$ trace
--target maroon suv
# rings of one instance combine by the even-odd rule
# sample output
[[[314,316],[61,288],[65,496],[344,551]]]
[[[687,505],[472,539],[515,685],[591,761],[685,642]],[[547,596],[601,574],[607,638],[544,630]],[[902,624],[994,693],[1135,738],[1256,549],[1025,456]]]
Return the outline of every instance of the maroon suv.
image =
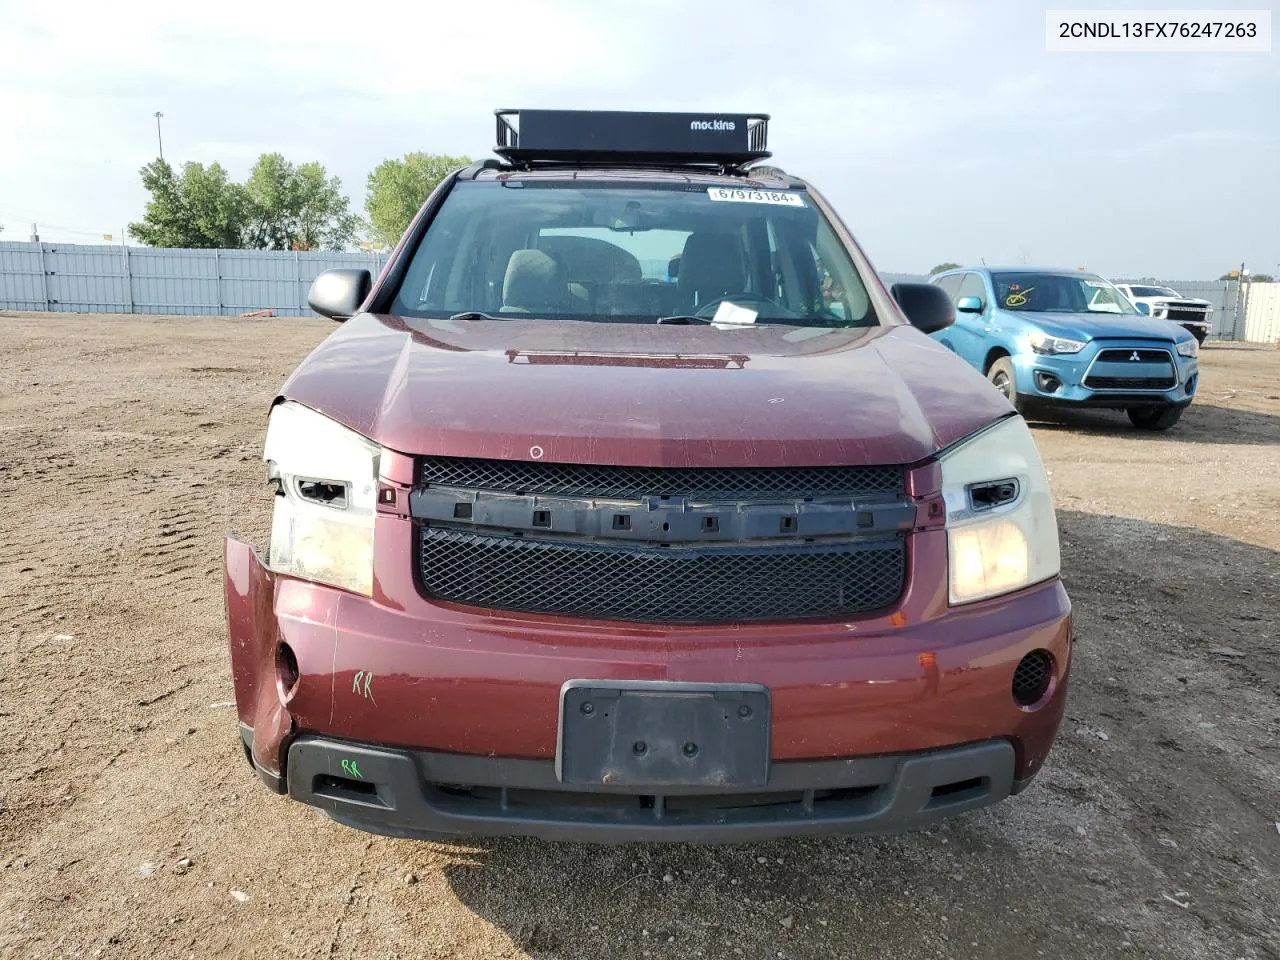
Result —
[[[499,111],[497,159],[456,171],[430,196],[376,282],[364,270],[329,271],[314,281],[311,307],[344,323],[298,367],[271,408],[264,453],[275,506],[268,553],[228,538],[225,589],[236,697],[245,753],[264,783],[357,828],[399,836],[511,833],[584,840],[742,840],[783,835],[902,830],[998,801],[1026,786],[1046,759],[1064,708],[1071,644],[1070,604],[1059,578],[1059,549],[1050,489],[1027,426],[998,391],[926,333],[952,322],[950,303],[937,287],[899,284],[889,293],[834,211],[810,184],[757,162],[766,157],[764,116]]]

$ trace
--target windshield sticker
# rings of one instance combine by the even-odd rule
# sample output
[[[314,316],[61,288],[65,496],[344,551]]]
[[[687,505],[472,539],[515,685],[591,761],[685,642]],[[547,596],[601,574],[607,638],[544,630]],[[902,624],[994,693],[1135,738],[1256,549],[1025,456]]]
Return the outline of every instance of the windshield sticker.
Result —
[[[1035,288],[1031,288],[1021,289],[1020,285],[1015,283],[1010,285],[1008,294],[1006,295],[1005,304],[1007,307],[1014,308],[1024,306],[1030,301],[1028,296]]]
[[[1101,289],[1106,287],[1104,283],[1097,281],[1083,280],[1084,284],[1088,287],[1093,288],[1097,288]]]
[[[709,187],[707,192],[710,199],[714,201],[755,203],[778,206],[806,207],[802,196],[796,192],[751,190],[735,188],[717,187]]]

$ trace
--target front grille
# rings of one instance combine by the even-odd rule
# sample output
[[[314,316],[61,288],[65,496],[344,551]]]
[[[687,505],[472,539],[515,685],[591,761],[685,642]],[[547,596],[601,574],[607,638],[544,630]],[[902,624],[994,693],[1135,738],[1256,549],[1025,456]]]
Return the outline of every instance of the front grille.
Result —
[[[905,470],[898,466],[735,468],[679,468],[629,467],[425,456],[419,460],[419,483],[555,496],[635,500],[648,496],[677,496],[697,500],[786,499],[904,494]]]
[[[1086,379],[1084,385],[1089,389],[1170,389],[1176,385],[1176,381],[1171,377],[1164,379],[1137,378],[1105,377],[1091,376]]]
[[[712,623],[841,617],[889,607],[901,596],[906,576],[906,548],[902,538],[858,542],[793,544],[759,547],[653,547],[483,535],[419,524],[419,570],[422,589],[437,599],[493,609],[643,622]]]
[[[1118,349],[1106,349],[1099,351],[1095,362],[1111,362],[1141,364],[1169,364],[1171,360],[1170,354],[1164,349],[1144,349],[1120,348]],[[1138,359],[1133,359],[1136,353]]]
[[[1164,349],[1112,348],[1099,351],[1082,382],[1083,386],[1088,389],[1129,390],[1166,390],[1175,387],[1178,381],[1171,354]],[[1099,371],[1097,365],[1106,365],[1106,369]]]
[[[1207,313],[1203,310],[1193,309],[1169,309],[1167,315],[1167,319],[1174,321],[1204,321]]]
[[[762,793],[725,793],[682,795],[652,795],[582,791],[530,789],[448,784],[432,784],[441,805],[455,806],[460,812],[480,814],[484,807],[495,807],[504,815],[536,813],[547,819],[572,813],[579,818],[593,814],[617,817],[642,811],[652,815],[659,806],[663,814],[722,816],[734,814],[758,814],[766,807],[796,808],[842,806],[873,800],[883,784],[807,791],[773,791]]]

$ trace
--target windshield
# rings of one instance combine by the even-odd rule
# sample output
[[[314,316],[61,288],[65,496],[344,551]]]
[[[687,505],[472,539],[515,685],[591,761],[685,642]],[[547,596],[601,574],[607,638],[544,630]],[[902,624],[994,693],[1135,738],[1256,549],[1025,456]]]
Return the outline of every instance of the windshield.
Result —
[[[1131,286],[1130,289],[1135,297],[1140,297],[1145,298],[1166,296],[1171,297],[1178,297],[1176,292],[1166,287],[1146,286]]]
[[[817,327],[871,326],[878,323],[861,279],[842,243],[803,190],[767,191],[671,184],[636,186],[573,180],[460,183],[451,191],[414,254],[393,305],[394,312],[408,316],[445,317],[472,311],[498,316],[614,322],[653,322],[661,317],[725,317],[723,302],[743,308],[732,320]]]
[[[1014,311],[1064,313],[1103,313],[1133,315],[1139,312],[1122,293],[1106,281],[1094,275],[1084,274],[1061,274],[1034,272],[1004,272],[991,274],[997,303],[1002,309]]]

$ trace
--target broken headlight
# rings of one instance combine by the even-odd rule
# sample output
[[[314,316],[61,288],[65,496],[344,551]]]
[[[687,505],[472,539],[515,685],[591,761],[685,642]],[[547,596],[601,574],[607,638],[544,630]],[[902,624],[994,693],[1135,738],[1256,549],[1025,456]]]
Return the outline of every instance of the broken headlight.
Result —
[[[1060,572],[1060,549],[1054,509],[1046,473],[1025,420],[1017,416],[1007,418],[945,452],[940,459],[946,508],[949,561],[949,599],[952,604],[967,603],[1011,592],[1053,577]]]
[[[273,571],[339,587],[367,596],[372,595],[374,527],[379,446],[355,432],[310,409],[292,402],[278,404],[270,415],[264,452],[269,478],[276,490],[268,563]]]

